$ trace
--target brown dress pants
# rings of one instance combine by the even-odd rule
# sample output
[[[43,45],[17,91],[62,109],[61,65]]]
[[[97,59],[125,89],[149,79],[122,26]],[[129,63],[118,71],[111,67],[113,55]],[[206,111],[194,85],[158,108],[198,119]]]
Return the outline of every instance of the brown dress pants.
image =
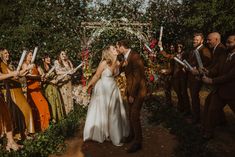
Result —
[[[221,98],[218,92],[213,92],[211,95],[210,104],[208,108],[208,110],[207,114],[204,119],[205,119],[204,122],[205,132],[209,133],[213,133],[214,129],[220,120],[221,118],[221,114],[220,114],[226,104],[228,104],[233,111],[234,113],[235,111],[235,99],[225,99]]]
[[[189,85],[190,93],[191,97],[192,109],[193,120],[198,122],[199,120],[200,122],[200,100],[199,93],[201,89],[202,85],[202,81],[200,80],[195,79],[197,78],[191,78],[189,81]]]

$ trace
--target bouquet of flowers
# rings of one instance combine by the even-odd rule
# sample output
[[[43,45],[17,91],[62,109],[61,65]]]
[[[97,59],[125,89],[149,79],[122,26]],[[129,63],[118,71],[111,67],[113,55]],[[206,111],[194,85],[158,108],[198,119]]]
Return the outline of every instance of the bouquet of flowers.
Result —
[[[145,69],[146,77],[147,80],[145,81],[147,81],[148,93],[151,94],[155,91],[158,86],[159,77],[157,71],[157,67],[151,66]]]
[[[124,72],[122,73],[116,77],[116,81],[121,93],[121,94],[124,99],[125,94],[126,84],[126,77]]]
[[[72,93],[73,97],[73,98],[76,102],[77,103],[85,108],[86,107],[89,105],[90,99],[90,94],[85,91],[84,90],[83,86],[81,85],[76,85],[78,86],[74,86],[73,89]]]

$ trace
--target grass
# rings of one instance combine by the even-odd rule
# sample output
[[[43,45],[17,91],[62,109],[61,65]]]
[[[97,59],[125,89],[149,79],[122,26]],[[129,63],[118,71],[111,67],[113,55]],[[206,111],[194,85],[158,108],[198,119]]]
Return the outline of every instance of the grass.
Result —
[[[7,152],[3,147],[2,145],[0,148],[0,157],[46,157],[50,155],[51,154],[61,154],[65,151],[66,147],[65,142],[64,144],[65,139],[74,136],[80,125],[80,120],[84,118],[86,114],[86,109],[79,106],[73,111],[67,117],[59,122],[60,123],[50,125],[50,126],[45,132],[37,133],[35,135],[33,139],[22,141],[24,148],[18,151]],[[6,142],[5,138],[2,143],[3,143],[3,146]]]

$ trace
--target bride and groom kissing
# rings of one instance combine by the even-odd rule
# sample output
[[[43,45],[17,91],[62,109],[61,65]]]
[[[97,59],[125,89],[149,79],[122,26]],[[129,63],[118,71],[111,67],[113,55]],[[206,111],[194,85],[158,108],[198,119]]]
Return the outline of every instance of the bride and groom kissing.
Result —
[[[127,151],[127,153],[134,153],[142,148],[142,132],[140,120],[140,111],[147,91],[145,83],[145,74],[143,62],[139,54],[131,50],[126,40],[121,40],[116,43],[116,45],[110,45],[103,49],[102,53],[102,57],[96,72],[86,87],[85,91],[93,88],[84,129],[83,136],[84,141],[91,140],[101,143],[111,140],[112,143],[116,146],[121,146],[125,143],[131,143],[130,147]],[[127,99],[128,110],[125,109],[119,89],[115,81],[115,77],[121,72],[125,72],[126,80],[126,90],[125,95]]]

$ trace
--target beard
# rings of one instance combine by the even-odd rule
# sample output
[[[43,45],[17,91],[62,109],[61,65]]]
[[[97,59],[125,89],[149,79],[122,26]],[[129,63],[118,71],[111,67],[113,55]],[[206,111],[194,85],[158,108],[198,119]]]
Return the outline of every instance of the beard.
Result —
[[[201,43],[193,43],[193,47],[195,48],[201,45]]]
[[[228,45],[227,50],[231,51],[235,50],[235,45],[231,46],[229,46]]]

